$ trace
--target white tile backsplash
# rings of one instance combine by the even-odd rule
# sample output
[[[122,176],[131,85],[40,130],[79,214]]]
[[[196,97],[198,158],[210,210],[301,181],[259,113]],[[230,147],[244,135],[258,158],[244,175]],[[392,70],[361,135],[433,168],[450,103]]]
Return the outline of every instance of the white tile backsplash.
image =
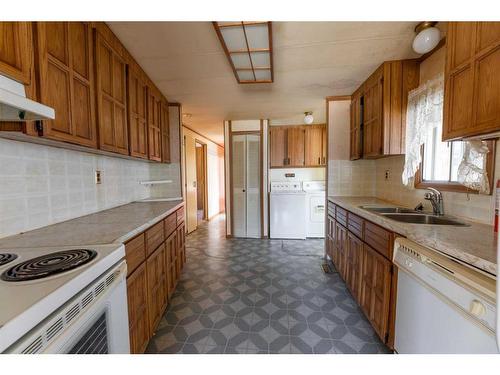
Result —
[[[180,164],[162,164],[104,156],[29,143],[0,139],[0,238],[88,214],[149,197],[180,197]],[[139,184],[139,181],[152,179],[173,179],[173,184],[151,187]],[[99,185],[95,185],[95,170],[101,170],[103,182]]]
[[[372,160],[358,160],[354,161],[344,160],[329,160],[328,183],[328,195],[347,196],[375,196],[375,162]]]

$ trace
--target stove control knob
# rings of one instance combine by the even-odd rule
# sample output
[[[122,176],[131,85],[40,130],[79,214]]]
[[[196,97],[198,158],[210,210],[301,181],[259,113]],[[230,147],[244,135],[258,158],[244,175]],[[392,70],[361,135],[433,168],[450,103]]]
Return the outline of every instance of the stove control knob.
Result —
[[[485,314],[486,313],[486,309],[483,303],[482,304],[479,300],[473,299],[470,305],[470,313],[477,317],[479,317]]]

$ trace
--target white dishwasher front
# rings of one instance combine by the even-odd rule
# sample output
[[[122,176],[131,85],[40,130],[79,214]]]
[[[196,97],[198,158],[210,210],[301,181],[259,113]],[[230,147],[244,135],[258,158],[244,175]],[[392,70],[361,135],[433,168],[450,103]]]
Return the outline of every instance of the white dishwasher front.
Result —
[[[395,351],[402,354],[467,353],[498,353],[495,337],[495,320],[496,316],[495,297],[495,279],[472,269],[438,253],[406,239],[399,238],[395,240],[394,262],[398,268],[398,280],[396,310]]]

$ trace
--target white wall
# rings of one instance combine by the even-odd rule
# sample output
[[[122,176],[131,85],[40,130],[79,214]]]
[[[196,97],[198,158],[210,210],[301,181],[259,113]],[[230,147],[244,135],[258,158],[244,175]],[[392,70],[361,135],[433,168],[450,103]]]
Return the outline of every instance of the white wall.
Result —
[[[139,181],[157,178],[170,178],[179,180],[177,167],[140,161],[104,156],[29,143],[0,139],[0,238],[67,220],[152,196],[151,188],[139,184]],[[95,169],[102,172],[102,184],[95,185]]]
[[[224,154],[224,148],[208,139],[193,131],[183,126],[183,135],[188,135],[201,142],[207,145],[207,170],[208,210],[208,217],[209,219],[218,214],[224,211],[224,207],[221,203],[224,197],[224,189],[221,189],[221,182],[224,178],[224,168],[223,164]],[[196,165],[190,167],[196,168]]]

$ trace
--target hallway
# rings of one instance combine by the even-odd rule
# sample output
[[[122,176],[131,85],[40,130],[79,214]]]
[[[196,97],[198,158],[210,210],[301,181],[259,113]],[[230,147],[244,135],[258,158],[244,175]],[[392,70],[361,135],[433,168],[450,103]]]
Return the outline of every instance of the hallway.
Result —
[[[147,353],[357,353],[388,353],[386,347],[381,343],[368,322],[337,274],[324,274],[321,268],[324,241],[320,239],[298,240],[225,239],[224,215],[220,215],[202,225],[186,238],[187,262],[176,291],[157,330],[148,347]]]

